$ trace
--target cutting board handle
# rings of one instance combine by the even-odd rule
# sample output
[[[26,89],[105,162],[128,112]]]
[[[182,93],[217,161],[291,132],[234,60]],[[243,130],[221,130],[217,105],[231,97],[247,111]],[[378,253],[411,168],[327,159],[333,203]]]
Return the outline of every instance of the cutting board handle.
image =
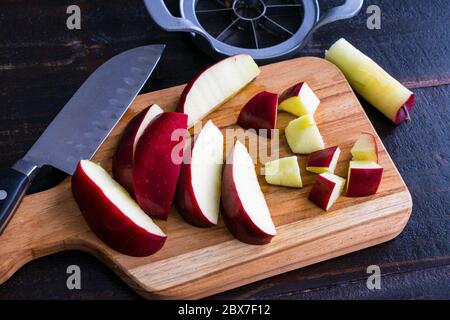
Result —
[[[6,281],[15,271],[28,262],[43,256],[69,249],[79,249],[87,251],[95,245],[96,241],[93,235],[86,236],[88,229],[72,197],[70,189],[70,177],[52,189],[24,197],[9,225],[0,237],[0,283]]]

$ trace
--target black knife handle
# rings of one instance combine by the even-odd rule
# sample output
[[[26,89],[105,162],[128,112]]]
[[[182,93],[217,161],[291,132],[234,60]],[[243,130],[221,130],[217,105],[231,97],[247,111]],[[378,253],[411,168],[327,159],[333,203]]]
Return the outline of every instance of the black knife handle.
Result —
[[[32,179],[36,170],[34,165],[31,170],[24,171],[26,174],[14,168],[17,166],[20,168],[24,166],[20,159],[14,166],[0,173],[0,235],[1,235],[11,219],[30,185]]]

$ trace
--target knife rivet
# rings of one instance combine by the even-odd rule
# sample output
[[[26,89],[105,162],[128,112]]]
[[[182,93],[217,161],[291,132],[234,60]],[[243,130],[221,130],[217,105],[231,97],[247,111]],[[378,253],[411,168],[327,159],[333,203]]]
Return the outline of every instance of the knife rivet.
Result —
[[[7,193],[5,190],[0,190],[0,201],[6,199],[8,194]]]

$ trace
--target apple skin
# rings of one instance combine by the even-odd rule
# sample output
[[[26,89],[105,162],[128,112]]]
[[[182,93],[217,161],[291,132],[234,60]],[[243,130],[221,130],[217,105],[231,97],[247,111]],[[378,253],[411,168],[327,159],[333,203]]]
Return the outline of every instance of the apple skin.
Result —
[[[327,172],[334,173],[334,168],[330,171],[330,166],[332,163],[334,155],[338,152],[340,153],[338,146],[334,146],[328,148],[316,151],[310,154],[307,166],[307,170],[313,172],[318,173]],[[316,170],[320,168],[323,170]]]
[[[335,185],[332,181],[326,179],[322,176],[318,174],[315,181],[309,194],[308,199],[324,210],[326,211],[328,203],[334,189]]]
[[[383,170],[382,166],[378,168],[349,168],[347,183],[346,197],[361,197],[368,196],[376,194],[382,179]]]
[[[224,221],[227,227],[234,236],[239,240],[245,243],[257,245],[262,245],[270,243],[274,235],[265,232],[253,222],[248,213],[247,213],[239,196],[233,175],[233,161],[228,161],[228,158],[223,168],[221,198],[221,210]],[[233,153],[236,149],[236,145],[230,153],[229,158],[233,159]]]
[[[177,111],[183,113],[188,113],[188,110],[186,110],[186,103],[189,94],[191,90],[199,78],[201,78],[204,73],[218,65],[225,62],[226,64],[226,60],[230,61],[240,59],[249,59],[249,65],[247,66],[251,72],[252,78],[247,80],[245,84],[240,88],[234,92],[231,93],[230,96],[224,97],[222,101],[218,104],[214,106],[209,106],[209,111],[199,119],[191,119],[189,116],[188,123],[188,127],[193,126],[196,122],[201,120],[203,117],[212,112],[218,107],[237,94],[240,90],[257,77],[260,73],[258,66],[251,56],[246,54],[240,54],[228,57],[214,64],[200,72],[192,79],[187,84],[182,92],[179,103]]]
[[[205,228],[210,227],[216,225],[211,222],[204,216],[200,207],[196,199],[195,193],[193,189],[192,180],[192,172],[190,164],[183,163],[180,173],[175,199],[180,215],[190,224],[198,227]],[[191,150],[194,148],[192,146]]]
[[[254,129],[261,135],[271,138],[273,130],[276,126],[278,99],[278,95],[265,91],[264,91],[259,93],[249,100],[243,108],[240,113],[237,121],[238,125],[245,129]],[[266,129],[261,131],[260,129]]]
[[[164,244],[167,238],[154,234],[150,233],[136,224],[116,207],[105,195],[101,188],[95,184],[85,172],[79,163],[76,171],[72,178],[72,193],[82,213],[84,218],[91,229],[102,241],[110,247],[119,252],[131,256],[142,257],[150,255],[160,250]]]
[[[140,127],[145,119],[150,109],[155,108],[155,116],[159,113],[163,112],[158,105],[151,105],[140,112],[131,120],[125,129],[120,139],[114,155],[112,159],[112,170],[114,178],[119,183],[134,197],[133,180],[132,173],[133,157],[135,145],[135,140]]]
[[[324,210],[328,211],[341,194],[344,188],[345,183],[345,179],[330,173],[326,172],[318,175],[312,188],[309,194],[308,199]]]
[[[175,147],[180,147],[179,143],[184,143],[184,137],[180,137],[183,141],[172,141],[172,134],[177,130],[184,130],[187,135],[187,115],[175,112],[165,112],[154,119],[144,132],[137,144],[134,156],[133,169],[133,183],[136,199],[141,208],[151,217],[166,220],[168,216],[176,188],[182,161],[172,162],[172,153]],[[184,145],[182,145],[178,156],[182,159]]]

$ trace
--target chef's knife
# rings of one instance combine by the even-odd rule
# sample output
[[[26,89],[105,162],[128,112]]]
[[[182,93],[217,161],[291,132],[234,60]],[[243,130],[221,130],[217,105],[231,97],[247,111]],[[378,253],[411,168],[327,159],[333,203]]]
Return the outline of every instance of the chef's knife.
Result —
[[[37,172],[44,165],[50,165],[71,175],[73,174],[79,161],[83,159],[90,159],[126,111],[149,77],[157,64],[165,47],[164,45],[150,45],[132,49],[113,57],[97,69],[83,84],[51,123],[25,156],[0,175],[0,234],[3,232]]]

